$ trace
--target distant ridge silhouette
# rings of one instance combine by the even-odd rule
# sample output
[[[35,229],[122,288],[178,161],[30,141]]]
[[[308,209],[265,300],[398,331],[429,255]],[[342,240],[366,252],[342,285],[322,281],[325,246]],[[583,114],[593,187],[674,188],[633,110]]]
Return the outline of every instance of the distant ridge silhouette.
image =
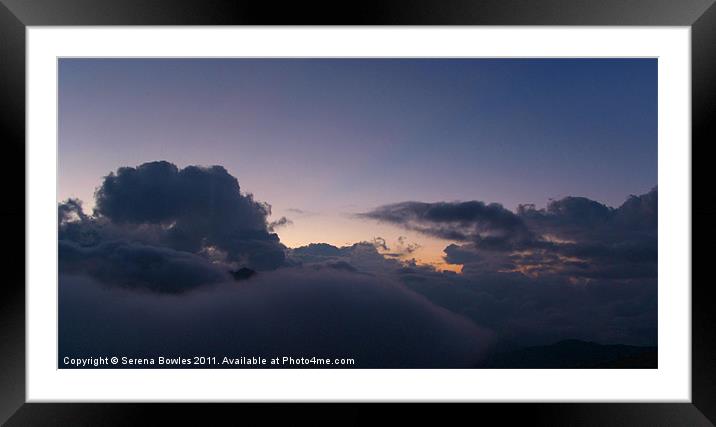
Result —
[[[474,367],[483,368],[506,369],[588,368],[607,369],[653,369],[658,368],[657,347],[621,345],[606,345],[573,339],[568,339],[550,345],[527,347],[520,349],[496,354]]]

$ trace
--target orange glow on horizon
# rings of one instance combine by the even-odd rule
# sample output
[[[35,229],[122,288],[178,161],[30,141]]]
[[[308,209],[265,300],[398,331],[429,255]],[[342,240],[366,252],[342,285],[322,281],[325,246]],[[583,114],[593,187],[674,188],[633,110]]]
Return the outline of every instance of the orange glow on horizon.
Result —
[[[439,271],[449,271],[461,273],[463,266],[458,264],[447,264],[444,259],[444,248],[453,242],[435,238],[386,224],[352,218],[346,215],[327,214],[305,217],[299,217],[291,218],[294,224],[277,230],[282,243],[291,249],[314,243],[326,243],[338,247],[349,246],[361,242],[370,242],[379,237],[385,240],[389,250],[378,250],[382,254],[400,254],[391,258],[408,263],[413,261],[420,266],[429,266]],[[405,249],[411,244],[418,244],[409,251]]]

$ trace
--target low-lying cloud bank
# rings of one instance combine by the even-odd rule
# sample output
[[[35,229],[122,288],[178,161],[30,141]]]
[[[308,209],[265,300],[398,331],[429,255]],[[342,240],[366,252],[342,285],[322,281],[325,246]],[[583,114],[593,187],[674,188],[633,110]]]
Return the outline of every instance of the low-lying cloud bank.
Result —
[[[201,256],[168,248],[124,241],[115,241],[103,242],[90,247],[84,247],[73,242],[61,240],[59,244],[59,259],[60,271],[71,274],[85,274],[105,284],[126,288],[165,293],[181,293],[205,285],[214,284],[229,279],[228,272],[217,265],[209,262]]]
[[[367,368],[454,367],[470,367],[482,359],[492,340],[490,333],[464,318],[432,304],[428,300],[393,281],[343,271],[288,268],[260,274],[243,284],[225,283],[186,296],[140,293],[100,286],[85,276],[62,275],[60,297],[60,354],[75,357],[119,354],[139,357],[183,355],[225,356],[355,358],[355,367]]]
[[[549,343],[565,339],[578,339],[608,343],[627,343],[637,345],[655,345],[657,338],[657,291],[656,280],[651,278],[622,280],[604,279],[592,279],[575,282],[571,277],[554,274],[530,276],[517,272],[470,272],[463,274],[436,271],[429,267],[403,262],[381,256],[373,244],[366,242],[344,247],[337,247],[325,244],[314,244],[290,250],[288,259],[307,268],[327,270],[340,269],[400,282],[409,289],[426,297],[430,302],[470,319],[477,325],[495,332],[497,343],[508,348]]]

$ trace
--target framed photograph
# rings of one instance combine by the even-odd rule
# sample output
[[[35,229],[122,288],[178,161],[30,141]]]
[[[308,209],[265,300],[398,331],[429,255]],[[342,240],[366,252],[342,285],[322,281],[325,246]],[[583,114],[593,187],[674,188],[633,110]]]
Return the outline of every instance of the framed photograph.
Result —
[[[247,3],[220,2],[207,6],[185,2],[134,3],[65,1],[1,2],[0,63],[5,148],[15,160],[5,171],[10,193],[4,211],[10,245],[3,299],[2,419],[9,425],[124,424],[168,408],[187,422],[191,415],[184,403],[233,403],[210,412],[266,411],[249,403],[464,402],[463,410],[493,411],[503,417],[551,425],[711,425],[716,419],[716,355],[709,283],[693,275],[692,223],[694,215],[710,220],[716,212],[710,201],[693,207],[693,147],[713,135],[716,10],[709,1],[578,4],[561,0],[536,2],[394,2],[362,7],[353,14],[305,5],[276,10]],[[367,409],[332,405],[333,410],[363,412]]]

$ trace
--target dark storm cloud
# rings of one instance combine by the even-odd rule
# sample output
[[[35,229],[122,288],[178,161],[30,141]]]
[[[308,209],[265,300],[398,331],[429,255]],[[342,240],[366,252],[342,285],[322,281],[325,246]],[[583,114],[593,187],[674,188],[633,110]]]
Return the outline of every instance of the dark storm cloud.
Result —
[[[580,197],[569,197],[549,203],[546,209],[536,209],[529,205],[521,205],[518,209],[518,214],[532,230],[544,234],[553,234],[565,239],[585,240],[591,242],[609,242],[622,239],[628,240],[636,236],[655,236],[658,219],[658,193],[656,187],[647,193],[639,196],[630,196],[619,208],[615,209],[594,201]]]
[[[95,194],[96,207],[92,216],[83,214],[80,201],[71,199],[58,206],[59,226],[60,256],[74,248],[80,250],[97,266],[102,259],[118,261],[125,271],[136,273],[137,286],[163,292],[175,292],[189,289],[201,283],[216,281],[217,277],[207,277],[206,273],[217,269],[208,262],[228,268],[249,267],[256,270],[272,270],[284,264],[285,248],[271,228],[290,223],[285,217],[270,226],[267,221],[271,206],[254,200],[252,196],[241,192],[238,181],[221,166],[204,167],[192,166],[181,169],[168,162],[161,161],[142,164],[135,168],[123,167],[105,177]],[[150,259],[183,271],[185,280],[178,280],[174,290],[164,285],[173,281],[176,275],[167,269],[147,270],[144,264],[151,264]],[[116,283],[124,279],[111,280],[111,276],[99,273],[107,268],[98,268],[94,275],[110,283]],[[189,272],[189,266],[196,266],[197,272]],[[149,274],[146,281],[139,276],[145,273]],[[69,268],[69,264],[61,264],[61,268]],[[118,269],[115,274],[122,276],[122,271]],[[152,280],[163,283],[151,285]],[[82,265],[73,264],[77,269]]]
[[[518,212],[532,231],[549,239],[555,239],[543,253],[557,254],[571,261],[564,263],[562,273],[576,277],[625,279],[638,278],[657,278],[658,246],[658,192],[655,187],[648,193],[638,196],[631,196],[619,207],[614,209],[588,199],[571,197],[551,202],[546,209],[539,210],[521,207]]]
[[[121,168],[105,177],[96,193],[96,207],[92,216],[83,213],[81,201],[72,198],[58,206],[60,271],[88,275],[108,285],[165,293],[179,293],[224,280],[230,270],[246,267],[256,270],[271,270],[285,264],[285,249],[267,221],[271,206],[255,201],[251,195],[241,193],[238,181],[221,166],[205,167],[189,166],[181,170],[169,162],[151,162],[132,168]],[[282,218],[272,226],[289,224],[287,218]]]
[[[413,202],[405,202],[382,206],[370,212],[357,215],[361,217],[391,223],[415,231],[443,239],[469,243],[480,247],[480,249],[500,252],[517,250],[540,244],[520,217],[496,203],[487,204],[477,201],[450,203],[446,202],[431,203]]]
[[[143,223],[168,223],[187,218],[202,219],[208,222],[218,223],[218,219],[228,222],[227,227],[256,230],[265,229],[266,216],[270,213],[270,208],[266,205],[254,201],[251,195],[241,195],[238,180],[220,166],[205,167],[191,166],[181,169],[171,163],[164,161],[157,161],[143,164],[137,167],[123,167],[105,177],[101,185],[96,191],[96,203],[95,212],[116,222]],[[207,228],[214,224],[206,224]]]
[[[550,202],[545,209],[537,209],[532,205],[520,205],[516,214],[497,204],[486,204],[482,202],[430,203],[408,202],[386,205],[360,216],[391,223],[429,235],[459,242],[445,248],[445,260],[450,263],[463,264],[465,273],[481,273],[517,271],[527,274],[549,274],[588,279],[606,278],[621,279],[656,277],[657,247],[657,188],[646,194],[631,197],[617,210],[583,197],[570,197]]]
[[[80,355],[117,354],[146,357],[160,355],[211,355],[237,357],[241,356],[342,357],[354,358],[358,367],[388,368],[393,367],[469,367],[479,363],[491,341],[491,334],[468,320],[434,304],[395,281],[331,269],[285,268],[260,274],[246,282],[222,284],[193,293],[191,298],[170,295],[144,294],[103,287],[89,279],[64,274],[60,276],[60,354]]]
[[[518,212],[522,217],[530,218],[534,215],[541,216],[544,218],[558,219],[561,226],[571,225],[584,227],[605,224],[611,217],[612,213],[612,209],[600,203],[584,197],[573,197],[569,196],[559,200],[554,200],[549,203],[546,209],[542,210],[536,210],[533,205],[522,205],[518,208]]]
[[[478,201],[452,203],[442,202],[435,203],[405,202],[381,206],[370,212],[361,214],[357,216],[399,225],[412,230],[451,240],[464,241],[469,241],[481,236],[486,239],[505,240],[515,238],[528,238],[529,234],[522,221],[515,214],[496,203],[488,204]]]
[[[615,221],[622,226],[637,230],[656,230],[658,223],[658,193],[656,187],[649,192],[640,196],[630,196],[627,200],[615,213]]]
[[[276,235],[270,232],[266,219],[270,212],[270,205],[256,202],[250,194],[242,194],[237,179],[220,166],[205,167],[191,166],[181,169],[168,162],[160,161],[143,164],[135,168],[123,167],[105,177],[103,182],[96,192],[95,216],[109,219],[112,223],[136,225],[144,224],[160,225],[166,229],[165,242],[174,249],[197,253],[205,247],[214,247],[224,251],[229,261],[247,264],[255,269],[274,269],[283,263],[283,248]]]

